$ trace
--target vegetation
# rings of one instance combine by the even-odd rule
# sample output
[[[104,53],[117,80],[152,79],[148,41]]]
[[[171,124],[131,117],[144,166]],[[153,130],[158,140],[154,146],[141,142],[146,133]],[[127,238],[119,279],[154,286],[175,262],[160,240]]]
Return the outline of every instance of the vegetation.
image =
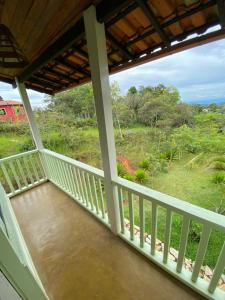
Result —
[[[125,96],[121,94],[118,84],[114,82],[111,87],[116,146],[118,158],[124,158],[126,164],[122,159],[118,159],[117,169],[120,176],[128,180],[136,182],[221,214],[225,214],[225,106],[213,104],[208,106],[190,105],[182,102],[178,90],[173,87],[167,87],[162,84],[154,87],[150,86],[137,88],[132,86]],[[97,125],[91,85],[87,84],[78,88],[45,99],[46,107],[35,112],[45,147],[102,169]],[[34,148],[27,123],[0,123],[0,158],[20,152],[26,151]],[[208,265],[213,266],[223,243],[225,236],[218,232],[213,232],[205,261]],[[199,224],[192,221],[187,252],[187,256],[194,259],[202,229]],[[173,214],[171,246],[178,248],[182,221],[178,215]],[[160,208],[158,214],[158,237],[163,241],[165,229],[165,210]],[[146,216],[146,231],[150,233],[151,227],[150,217],[151,207],[146,202],[145,206]],[[135,223],[138,224],[138,204],[136,200],[134,204],[135,216]]]

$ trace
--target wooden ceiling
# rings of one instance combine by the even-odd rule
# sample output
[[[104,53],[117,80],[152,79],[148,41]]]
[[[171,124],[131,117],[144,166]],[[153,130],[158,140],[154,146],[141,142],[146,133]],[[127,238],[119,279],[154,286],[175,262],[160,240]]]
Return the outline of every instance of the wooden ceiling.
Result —
[[[94,4],[96,8],[98,20],[105,23],[106,31],[109,71],[113,73],[149,61],[193,47],[217,40],[225,37],[225,9],[224,0],[128,0],[79,0],[75,1],[67,0],[0,0],[0,24],[7,26],[28,62],[27,67],[15,68],[0,68],[0,80],[13,84],[15,75],[25,83],[27,87],[48,94],[52,94],[86,82],[90,80],[90,72],[82,13],[89,5]],[[207,33],[207,30],[215,25],[219,25],[216,31]]]

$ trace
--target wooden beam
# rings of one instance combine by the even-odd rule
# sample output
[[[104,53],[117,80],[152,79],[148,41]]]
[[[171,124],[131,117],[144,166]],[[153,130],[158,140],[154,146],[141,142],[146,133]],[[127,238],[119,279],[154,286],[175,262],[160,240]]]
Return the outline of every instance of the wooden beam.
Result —
[[[40,87],[45,87],[43,88],[47,87],[53,90],[57,88],[58,86],[59,88],[59,85],[55,83],[55,84],[47,82],[47,80],[42,79],[38,77],[39,78],[35,77],[34,76],[36,75],[32,75],[29,79],[28,82],[32,84],[32,83],[42,86]]]
[[[225,1],[223,0],[217,0],[217,4],[219,17],[221,26],[224,30],[225,28]]]
[[[131,12],[138,7],[138,5],[134,0],[134,2],[130,4],[127,8],[123,9],[122,11],[120,10],[115,16],[105,23],[105,27],[107,28],[111,26],[121,19],[122,18],[129,14]]]
[[[97,18],[100,23],[107,23],[108,19],[109,21],[111,17],[117,14],[122,10],[131,4],[133,1],[129,0],[114,0],[112,1],[109,0],[105,1],[101,1],[99,5],[97,6],[96,10]]]
[[[181,42],[168,48],[165,48],[156,52],[152,53],[149,50],[149,54],[141,58],[133,60],[132,62],[120,62],[121,65],[115,66],[111,68],[110,73],[111,74],[113,74],[119,72],[119,71],[128,69],[139,65],[153,61],[166,56],[181,52],[182,51],[199,46],[219,40],[224,39],[225,37],[225,30],[218,30],[220,31],[213,32],[194,38]]]
[[[71,75],[68,75],[64,74],[59,71],[57,71],[51,68],[55,68],[54,67],[54,65],[50,68],[51,67],[43,67],[41,70],[45,71],[51,74],[60,78],[60,79],[70,81],[70,83],[78,82],[79,81],[73,78],[70,77],[75,73],[73,72],[69,74]]]
[[[158,33],[162,40],[166,45],[168,48],[170,45],[170,41],[166,34],[162,28],[159,22],[155,16],[154,13],[147,3],[146,4],[145,0],[136,0],[136,1],[139,5],[155,29]]]
[[[206,3],[200,4],[196,6],[192,9],[167,21],[161,24],[161,26],[163,29],[180,21],[187,17],[195,14],[205,9],[212,7],[212,6],[216,5],[217,0],[212,0]],[[156,32],[157,31],[153,28],[145,32],[144,34],[140,35],[139,35],[135,38],[129,41],[124,45],[127,47],[128,47],[138,42]]]
[[[85,76],[86,76],[90,77],[91,75],[86,71],[79,67],[78,67],[71,63],[67,61],[62,58],[58,58],[54,60],[59,64],[63,65],[68,68],[70,68],[70,69],[79,73]]]
[[[120,42],[119,42],[108,32],[106,32],[106,36],[108,40],[109,39],[113,46],[114,47],[118,49],[123,55],[130,60],[134,59],[133,58],[133,57],[129,51],[124,47],[122,46]]]
[[[84,28],[83,19],[81,19],[73,26],[62,36],[51,45],[32,63],[19,75],[18,80],[21,82],[26,81],[31,75],[33,73],[37,71],[51,60],[55,58],[70,47],[80,38],[84,35]]]

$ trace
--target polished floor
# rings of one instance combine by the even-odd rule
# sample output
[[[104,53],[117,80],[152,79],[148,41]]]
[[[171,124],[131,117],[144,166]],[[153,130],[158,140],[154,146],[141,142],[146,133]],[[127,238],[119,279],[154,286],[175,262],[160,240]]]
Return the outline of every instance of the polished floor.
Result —
[[[144,299],[159,300],[166,300],[170,299],[181,300],[204,299],[177,281],[153,264],[148,261],[119,238],[115,236],[103,225],[64,193],[50,183],[45,183],[12,199],[12,204],[34,262],[50,299],[55,300],[90,300],[94,299],[109,300],[140,300]]]

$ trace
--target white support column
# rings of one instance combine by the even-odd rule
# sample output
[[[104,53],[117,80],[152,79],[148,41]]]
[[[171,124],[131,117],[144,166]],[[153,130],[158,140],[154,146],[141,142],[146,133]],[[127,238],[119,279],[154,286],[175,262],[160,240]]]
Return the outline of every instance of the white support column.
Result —
[[[43,149],[43,146],[39,131],[34,117],[29,99],[24,83],[19,82],[17,78],[15,78],[16,84],[22,101],[27,115],[30,127],[35,144],[37,149],[39,150]]]
[[[109,76],[105,33],[104,24],[99,23],[96,18],[95,6],[90,6],[84,13],[84,18],[85,28],[91,72],[92,82],[94,94],[96,112],[98,124],[100,142],[102,157],[105,180],[105,187],[107,199],[109,220],[111,225],[111,229],[116,235],[120,230],[119,209],[117,191],[113,185],[112,180],[117,177],[116,154],[113,126],[112,109],[112,100],[110,94]]]

